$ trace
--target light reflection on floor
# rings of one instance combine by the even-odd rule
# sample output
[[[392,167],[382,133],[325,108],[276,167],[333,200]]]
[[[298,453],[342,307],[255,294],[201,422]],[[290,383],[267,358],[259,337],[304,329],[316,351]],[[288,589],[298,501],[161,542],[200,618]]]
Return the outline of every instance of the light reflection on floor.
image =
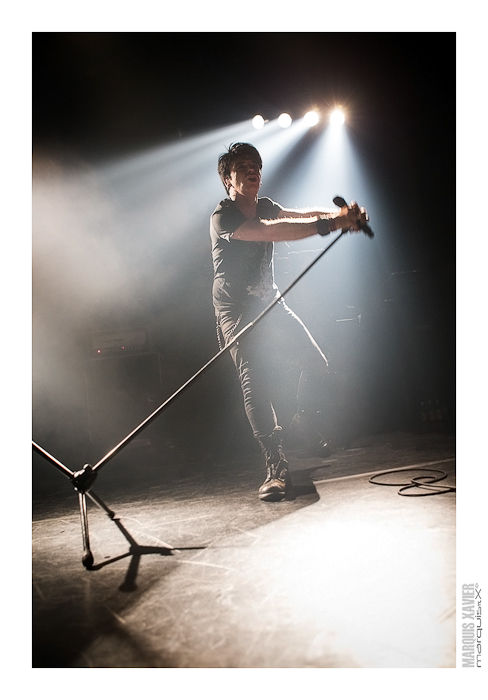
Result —
[[[351,504],[332,508],[322,520],[310,528],[294,529],[292,525],[280,533],[289,544],[278,565],[267,569],[271,587],[285,596],[287,609],[292,610],[297,624],[310,626],[311,637],[333,640],[334,652],[346,654],[360,667],[440,667],[454,664],[454,635],[455,607],[453,595],[454,531],[439,530],[426,512],[420,520],[418,512],[404,513],[399,502],[399,512],[390,511],[385,518],[377,501],[370,505],[354,503],[354,492],[349,494]]]

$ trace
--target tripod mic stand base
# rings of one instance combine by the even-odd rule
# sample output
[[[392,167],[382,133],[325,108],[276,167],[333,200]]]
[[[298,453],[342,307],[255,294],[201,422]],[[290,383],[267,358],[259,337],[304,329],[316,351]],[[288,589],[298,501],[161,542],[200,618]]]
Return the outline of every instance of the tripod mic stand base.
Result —
[[[83,550],[82,563],[85,568],[90,569],[92,568],[94,562],[94,558],[90,548],[88,520],[86,501],[86,492],[79,491],[78,495],[79,497],[80,515],[83,545]]]
[[[82,563],[85,568],[89,570],[92,569],[94,563],[94,559],[92,553],[89,551],[84,553],[82,559]]]
[[[89,464],[85,464],[82,470],[78,471],[73,474],[71,479],[73,486],[75,490],[81,493],[87,492],[91,488],[95,481],[97,474],[93,471],[93,467]]]

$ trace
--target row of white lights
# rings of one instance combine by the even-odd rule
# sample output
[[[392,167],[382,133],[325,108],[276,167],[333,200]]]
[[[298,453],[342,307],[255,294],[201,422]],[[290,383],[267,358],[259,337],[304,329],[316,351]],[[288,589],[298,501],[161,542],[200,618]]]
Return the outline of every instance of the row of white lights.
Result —
[[[337,108],[330,113],[330,122],[335,125],[340,125],[344,123],[345,119],[344,114],[340,108]],[[315,126],[320,120],[319,113],[315,111],[309,111],[304,115],[304,119],[308,126]],[[283,128],[288,128],[292,122],[291,116],[287,113],[282,113],[278,118],[278,124]],[[262,129],[267,122],[261,115],[256,115],[252,120],[252,124],[255,129]]]

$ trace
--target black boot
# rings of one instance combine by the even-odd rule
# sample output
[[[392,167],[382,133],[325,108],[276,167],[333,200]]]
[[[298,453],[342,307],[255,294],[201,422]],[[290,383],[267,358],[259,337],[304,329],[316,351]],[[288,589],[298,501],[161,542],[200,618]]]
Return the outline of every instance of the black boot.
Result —
[[[318,431],[317,426],[318,418],[321,412],[315,411],[311,411],[299,410],[292,419],[289,430],[297,432],[302,436],[306,443],[309,450],[315,455],[319,457],[326,458],[332,454],[332,448],[330,439],[326,438]]]
[[[267,439],[268,446],[265,445],[265,441],[262,442],[264,448],[263,452],[266,458],[267,477],[259,490],[259,499],[266,501],[280,501],[285,498],[287,489],[291,484],[288,468],[288,463],[283,452],[281,442],[281,437],[278,431],[274,431],[272,435]]]

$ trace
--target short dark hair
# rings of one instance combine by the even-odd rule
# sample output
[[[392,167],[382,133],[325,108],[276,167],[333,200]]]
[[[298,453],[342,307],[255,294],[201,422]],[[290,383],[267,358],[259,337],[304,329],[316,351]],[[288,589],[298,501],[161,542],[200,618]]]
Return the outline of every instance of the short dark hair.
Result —
[[[219,156],[218,163],[218,172],[227,194],[229,193],[229,189],[226,184],[226,180],[230,175],[230,167],[233,160],[238,157],[244,156],[248,156],[255,158],[261,170],[262,166],[262,160],[259,153],[255,147],[248,143],[234,143],[229,146],[227,151]]]

